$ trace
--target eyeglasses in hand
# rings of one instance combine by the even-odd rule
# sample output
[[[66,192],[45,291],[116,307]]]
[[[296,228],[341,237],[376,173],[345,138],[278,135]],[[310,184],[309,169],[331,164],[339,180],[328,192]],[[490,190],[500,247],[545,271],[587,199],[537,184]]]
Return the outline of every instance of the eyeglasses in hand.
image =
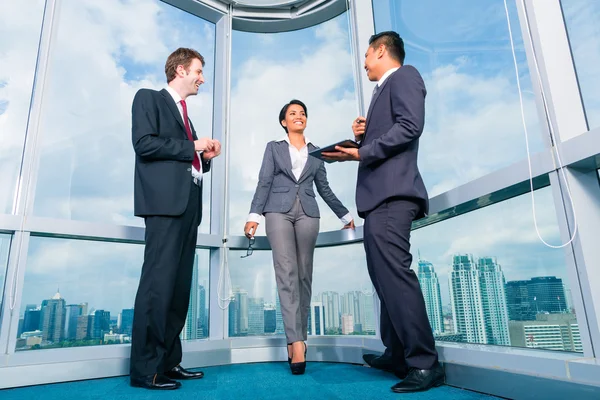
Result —
[[[253,249],[252,247],[255,242],[255,237],[253,237],[249,239],[249,245],[247,250],[247,254],[246,255],[242,255],[241,258],[245,258],[248,257],[253,254]]]

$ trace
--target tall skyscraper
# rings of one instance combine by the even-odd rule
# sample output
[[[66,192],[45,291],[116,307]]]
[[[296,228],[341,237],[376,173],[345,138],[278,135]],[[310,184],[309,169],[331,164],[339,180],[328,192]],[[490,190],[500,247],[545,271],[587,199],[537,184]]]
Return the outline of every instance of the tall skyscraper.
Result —
[[[81,304],[72,304],[66,306],[66,312],[64,332],[64,338],[67,340],[75,340],[77,335],[77,321],[79,316],[87,314],[88,303],[83,303]]]
[[[445,332],[443,317],[440,284],[432,263],[425,260],[421,259],[419,254],[417,275],[423,295],[425,301],[426,309],[430,324],[434,334],[439,334]]]
[[[481,289],[480,276],[472,255],[455,255],[453,258],[453,269],[450,275],[449,280],[451,302],[455,329],[467,342],[476,343],[487,343],[484,312],[481,295]]]
[[[264,311],[264,334],[274,334],[276,330],[276,307],[271,304],[269,305],[265,304]]]
[[[340,319],[340,307],[339,294],[336,292],[327,291],[322,293],[322,301],[325,313],[325,327],[326,331],[333,331],[336,333],[341,332]]]
[[[534,320],[536,312],[532,307],[529,299],[528,280],[521,280],[517,281],[512,281],[506,282],[505,287],[509,320],[514,321],[519,321]]]
[[[481,288],[481,296],[486,330],[487,344],[500,345],[510,346],[510,342],[508,324],[508,316],[506,300],[504,276],[501,267],[496,260],[489,257],[484,257],[478,259],[478,266]]]
[[[354,331],[354,324],[353,317],[352,315],[342,314],[341,319],[342,330],[342,334],[345,335],[352,334]]]
[[[264,335],[265,331],[264,312],[264,301],[262,297],[258,298],[248,298],[248,335]]]
[[[132,332],[134,309],[132,308],[130,309],[123,309],[121,315],[121,322],[120,333],[127,335],[131,338]]]
[[[203,338],[208,337],[209,332],[208,331],[208,311],[206,307],[206,285],[200,285],[199,288],[199,308],[198,312],[199,318],[198,325],[198,333],[197,338]]]
[[[279,296],[277,290],[278,289],[275,289],[276,309],[276,329],[275,333],[278,334],[284,334],[284,328],[282,316],[281,312],[281,308]]]
[[[366,293],[368,294],[361,293],[362,295],[360,298],[362,314],[362,332],[366,334],[375,334],[376,330],[376,325],[374,297],[376,295],[373,293]]]
[[[43,341],[47,341],[57,343],[63,339],[64,335],[64,329],[66,313],[66,303],[58,291],[51,299],[45,300],[42,303],[42,323],[41,321],[43,334],[42,337]]]
[[[229,305],[229,336],[244,336],[248,334],[248,296],[247,291],[236,287],[233,291],[233,299]]]
[[[308,335],[316,335],[320,336],[325,334],[325,323],[324,308],[322,302],[313,300],[310,306],[310,310],[308,322]]]
[[[30,332],[38,330],[41,330],[41,309],[36,306],[38,305],[32,304],[27,304],[24,316],[24,321],[22,331],[25,332]]]
[[[190,296],[187,315],[184,327],[181,333],[181,338],[184,340],[192,340],[198,338],[198,309],[199,305],[198,298],[199,291],[198,272],[198,255],[195,253],[193,268]]]
[[[550,313],[563,313],[568,312],[562,279],[551,276],[546,276],[544,277],[535,277],[531,279],[528,285],[529,300],[536,313],[541,313],[545,312]]]

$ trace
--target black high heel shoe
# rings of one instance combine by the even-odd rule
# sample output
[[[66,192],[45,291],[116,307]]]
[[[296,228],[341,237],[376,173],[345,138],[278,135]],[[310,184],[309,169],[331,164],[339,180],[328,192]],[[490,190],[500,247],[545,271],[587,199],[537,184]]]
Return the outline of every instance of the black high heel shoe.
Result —
[[[289,348],[288,351],[288,364],[292,364],[291,363],[292,358],[289,357]],[[286,345],[291,346],[292,346],[292,343],[289,343]]]
[[[305,349],[304,355],[305,357],[305,361],[297,363],[291,363],[291,360],[290,363],[290,367],[292,374],[297,375],[301,375],[305,373],[306,365],[306,360],[307,348],[306,343],[303,342]]]

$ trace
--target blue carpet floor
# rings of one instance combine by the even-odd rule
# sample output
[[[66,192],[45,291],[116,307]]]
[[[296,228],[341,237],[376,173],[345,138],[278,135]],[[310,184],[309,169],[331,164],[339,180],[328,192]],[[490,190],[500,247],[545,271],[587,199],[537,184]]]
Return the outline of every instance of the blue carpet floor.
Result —
[[[201,399],[316,399],[320,400],[355,399],[428,399],[463,400],[486,399],[495,399],[492,397],[447,386],[433,389],[427,392],[401,395],[391,392],[390,387],[398,381],[393,375],[370,368],[357,365],[308,362],[306,374],[302,376],[292,376],[287,363],[266,363],[233,365],[202,368],[206,376],[200,380],[182,382],[183,386],[179,390],[169,391],[153,391],[129,387],[129,377],[120,377],[0,390],[0,400],[42,399],[46,400],[93,399],[162,399],[180,399],[184,400]]]

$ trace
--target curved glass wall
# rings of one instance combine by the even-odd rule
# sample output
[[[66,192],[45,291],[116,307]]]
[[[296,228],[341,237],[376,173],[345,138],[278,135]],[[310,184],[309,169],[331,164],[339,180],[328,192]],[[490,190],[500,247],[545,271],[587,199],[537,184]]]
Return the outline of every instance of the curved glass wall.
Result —
[[[374,335],[376,331],[375,298],[366,268],[364,252],[362,243],[342,246],[324,247],[315,249],[311,309],[309,319],[309,335],[317,336],[332,335]],[[247,255],[247,250],[230,251],[229,261],[233,295],[228,307],[229,336],[259,336],[280,334],[284,333],[273,267],[271,251],[254,251],[251,256],[242,258]]]
[[[165,87],[164,63],[168,55],[177,47],[197,48],[206,59],[205,82],[198,95],[189,99],[190,116],[199,136],[212,136],[212,114],[215,26],[194,16],[154,0],[146,2],[127,3],[116,1],[99,3],[95,1],[60,2],[55,19],[56,33],[50,45],[50,55],[40,118],[40,160],[33,212],[35,216],[115,224],[142,226],[143,220],[133,216],[133,184],[134,154],[131,142],[131,105],[135,92],[141,88],[161,89]],[[203,196],[204,216],[201,232],[209,232],[210,198],[210,174],[207,174]]]
[[[428,192],[432,197],[524,159],[527,154],[514,64],[506,16],[503,2],[495,0],[461,0],[457,1],[431,0],[416,2],[408,0],[385,0],[373,2],[376,31],[391,29],[399,32],[405,43],[406,56],[405,63],[415,66],[422,74],[428,93],[426,100],[426,119],[424,132],[420,141],[420,166]],[[544,147],[518,18],[514,2],[508,2],[510,19],[517,59],[530,149],[532,153],[540,150]]]
[[[279,124],[278,116],[282,106],[294,98],[306,103],[308,114],[305,136],[315,145],[322,147],[340,140],[352,137],[351,122],[358,112],[358,106],[353,77],[353,68],[348,30],[348,17],[346,13],[320,25],[293,32],[270,34],[251,33],[234,31],[232,35],[231,122],[229,194],[229,234],[242,235],[258,180],[258,176],[265,148],[269,141],[284,139],[286,133]],[[356,223],[360,223],[356,213],[354,196],[357,163],[337,163],[326,166],[328,179],[332,190],[353,215]],[[339,230],[343,225],[317,194],[317,200],[321,214],[320,231]],[[257,235],[264,235],[264,217],[258,228]]]
[[[7,366],[90,360],[93,354],[122,360],[128,347],[100,345],[127,343],[143,251],[142,221],[132,216],[133,154],[130,141],[130,111],[132,96],[139,87],[164,87],[162,66],[168,53],[178,46],[196,47],[206,58],[206,84],[190,103],[190,114],[200,135],[216,137],[229,140],[229,176],[224,176],[225,157],[217,159],[204,187],[204,217],[199,240],[187,323],[182,334],[186,352],[266,346],[266,336],[283,337],[270,250],[261,246],[247,259],[243,232],[266,143],[285,136],[276,118],[283,104],[296,97],[309,107],[307,137],[320,146],[351,136],[350,122],[359,113],[355,85],[365,92],[371,84],[354,76],[352,56],[362,65],[363,40],[374,26],[359,13],[351,31],[347,12],[317,26],[276,34],[230,31],[228,16],[197,2],[174,1],[182,10],[160,2],[33,1],[27,7],[0,0],[0,32],[14,39],[0,45],[0,151],[0,283],[3,287],[0,347],[8,349]],[[532,213],[519,94],[523,96],[535,181],[535,214],[540,235],[552,245],[567,241],[572,231],[569,196],[553,162],[537,86],[527,70],[533,56],[523,41],[515,2],[508,3],[522,92],[518,92],[503,1],[460,0],[449,5],[442,0],[407,1],[373,1],[376,31],[396,29],[406,41],[407,62],[420,69],[428,89],[426,126],[420,149],[420,166],[433,204],[430,219],[418,221],[412,234],[413,268],[420,278],[430,320],[439,345],[454,350],[448,341],[539,349],[525,353],[539,361],[550,349],[594,356],[595,320],[582,311],[594,310],[594,293],[585,292],[587,283],[596,281],[588,228],[566,251],[544,246],[537,236]],[[317,196],[322,214],[319,243],[327,245],[316,249],[309,335],[339,337],[319,343],[367,347],[379,342],[368,337],[377,333],[376,297],[369,281],[362,242],[337,246],[341,222]],[[593,75],[582,55],[594,55],[593,31],[585,18],[595,15],[592,1],[561,0],[588,123],[594,129]],[[582,209],[599,190],[595,164],[587,164],[600,149],[585,132],[564,148],[564,162],[579,169],[593,168],[593,179],[578,188],[582,175],[569,175],[582,226],[596,219],[593,210]],[[355,216],[356,163],[326,165],[331,188]],[[232,296],[219,292],[223,246],[228,253]],[[229,189],[228,220],[220,221],[226,183]],[[96,345],[85,350],[23,351]],[[19,174],[32,182],[17,193]],[[362,38],[352,51],[349,31]],[[480,353],[498,351],[495,347],[476,346]],[[220,242],[224,221],[230,240]],[[14,301],[19,312],[11,313],[8,300]],[[241,362],[229,353],[223,362]],[[555,360],[572,356],[551,353]],[[220,128],[230,122],[231,134]],[[231,72],[231,91],[225,84]],[[226,70],[231,49],[231,71]],[[263,222],[257,235],[265,235]]]
[[[20,312],[19,330],[17,334],[16,350],[89,346],[130,343],[133,317],[133,307],[139,279],[144,249],[142,245],[32,237],[29,245]],[[208,250],[197,250],[194,262],[193,286],[188,314],[188,319],[181,335],[181,339],[199,339],[208,336]]]
[[[3,290],[10,292],[12,290],[11,285],[5,282],[6,272],[10,247],[11,240],[11,236],[6,234],[0,234],[0,287],[2,290],[0,290],[0,311],[2,308],[2,300],[4,296]],[[2,327],[0,319],[0,330]]]
[[[600,127],[600,91],[598,85],[600,81],[600,72],[597,67],[600,60],[600,28],[597,23],[600,17],[600,3],[593,0],[560,0],[568,32],[570,44],[584,105],[589,129]]]
[[[527,194],[414,231],[412,242],[414,256],[413,269],[417,272],[424,295],[431,326],[438,341],[448,341],[583,352],[573,301],[571,286],[567,276],[566,260],[563,249],[553,249],[544,245],[537,236],[536,228],[545,241],[554,245],[561,242],[551,187],[535,191],[536,223],[531,212],[531,195]]]
[[[0,144],[0,193],[0,213],[10,214],[13,210],[23,152],[25,135],[27,129],[32,90],[33,85],[44,4],[44,0],[37,0],[26,3],[7,0],[0,0],[0,36],[5,39],[0,41]]]

